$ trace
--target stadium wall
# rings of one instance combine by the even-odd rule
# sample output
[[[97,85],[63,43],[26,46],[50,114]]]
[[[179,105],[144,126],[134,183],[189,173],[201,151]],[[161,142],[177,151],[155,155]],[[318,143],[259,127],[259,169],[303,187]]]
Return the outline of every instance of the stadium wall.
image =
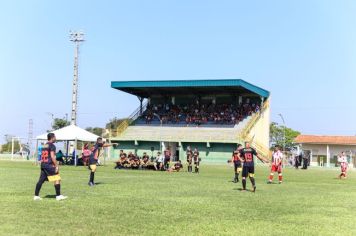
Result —
[[[192,149],[197,148],[200,154],[203,163],[226,163],[231,157],[233,150],[236,149],[236,144],[228,143],[209,143],[209,148],[206,142],[202,143],[184,142],[177,146],[179,159],[185,163],[186,159],[186,150],[189,145]],[[110,155],[112,159],[118,159],[120,150],[124,150],[125,154],[131,152],[141,157],[145,151],[150,157],[152,154],[151,147],[154,147],[153,156],[156,157],[157,153],[160,149],[160,142],[156,142],[152,141],[151,142],[145,141],[138,141],[135,146],[135,141],[123,141],[116,147],[111,148],[111,153]]]

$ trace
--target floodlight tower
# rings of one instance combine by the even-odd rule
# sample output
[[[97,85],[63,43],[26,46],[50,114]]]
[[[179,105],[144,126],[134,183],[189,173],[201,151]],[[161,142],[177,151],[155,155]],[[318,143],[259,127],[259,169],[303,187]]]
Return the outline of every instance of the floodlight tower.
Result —
[[[78,61],[79,49],[80,43],[84,42],[84,34],[82,31],[78,31],[74,32],[70,31],[70,41],[74,42],[75,44],[74,63],[74,71],[73,82],[72,101],[71,121],[71,125],[76,125],[77,121],[77,109],[78,89]]]

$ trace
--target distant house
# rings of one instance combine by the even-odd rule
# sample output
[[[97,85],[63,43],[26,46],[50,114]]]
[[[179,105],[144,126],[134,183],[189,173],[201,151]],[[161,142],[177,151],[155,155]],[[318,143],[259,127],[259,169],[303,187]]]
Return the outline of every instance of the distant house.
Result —
[[[356,136],[329,136],[307,135],[299,135],[295,140],[296,143],[300,144],[304,154],[310,155],[311,159],[311,166],[319,166],[332,167],[336,166],[337,162],[337,155],[344,151],[348,157],[348,160],[350,164],[350,167],[355,167],[356,164],[354,156],[356,156]]]

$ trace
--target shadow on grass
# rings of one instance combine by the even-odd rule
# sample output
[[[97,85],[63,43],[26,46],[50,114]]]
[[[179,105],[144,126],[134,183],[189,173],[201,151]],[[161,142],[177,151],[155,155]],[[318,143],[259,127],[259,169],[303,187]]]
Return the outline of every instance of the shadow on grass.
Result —
[[[248,189],[244,190],[241,188],[236,188],[232,190],[235,190],[233,191],[247,192],[254,192],[252,190]]]
[[[51,199],[56,198],[56,195],[47,195],[43,198],[50,198]]]

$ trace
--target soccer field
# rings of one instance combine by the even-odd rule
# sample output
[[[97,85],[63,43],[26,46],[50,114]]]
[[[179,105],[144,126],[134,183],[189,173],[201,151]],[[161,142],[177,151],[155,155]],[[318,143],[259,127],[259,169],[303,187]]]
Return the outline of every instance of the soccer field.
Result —
[[[281,185],[267,185],[266,180],[270,170],[266,167],[257,168],[257,193],[239,191],[241,184],[232,184],[233,171],[231,167],[226,165],[217,166],[202,165],[200,175],[183,172],[177,173],[125,170],[114,170],[113,166],[99,167],[95,179],[98,185],[91,188],[87,185],[89,171],[83,167],[61,167],[62,185],[62,193],[70,197],[67,201],[58,202],[53,198],[54,192],[53,184],[45,183],[41,192],[42,202],[33,202],[34,187],[39,176],[39,169],[30,162],[20,162],[0,161],[0,235],[239,235],[356,235],[356,227],[354,223],[356,216],[356,174],[351,172],[347,180],[335,179],[339,171],[314,169],[308,171],[289,169],[285,169],[285,182]]]

